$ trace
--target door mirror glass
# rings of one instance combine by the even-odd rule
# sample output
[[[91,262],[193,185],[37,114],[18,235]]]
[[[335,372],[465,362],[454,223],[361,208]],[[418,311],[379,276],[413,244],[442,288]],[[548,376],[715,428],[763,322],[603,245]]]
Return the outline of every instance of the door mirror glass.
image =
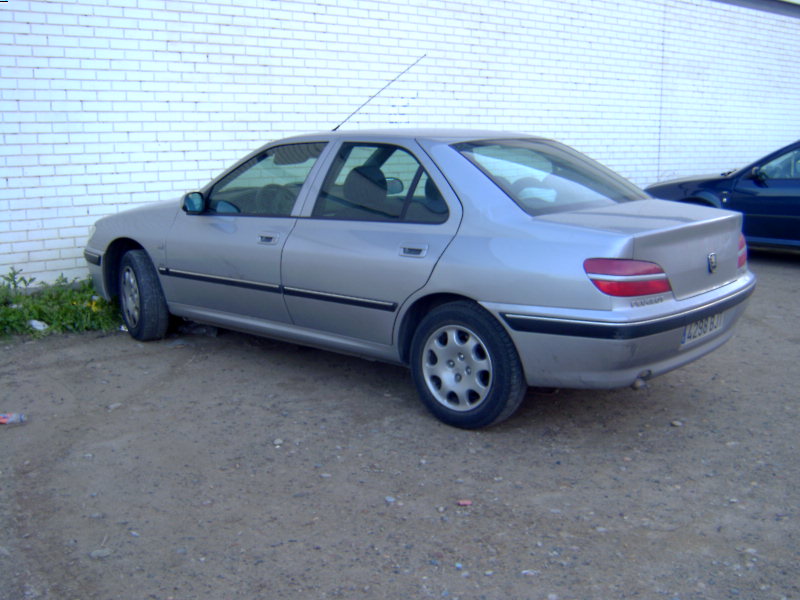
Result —
[[[205,208],[205,200],[202,193],[198,192],[191,192],[186,194],[184,198],[182,208],[188,214],[198,214],[203,212]]]
[[[403,181],[397,178],[393,177],[387,177],[387,195],[394,195],[402,193],[404,189]]]

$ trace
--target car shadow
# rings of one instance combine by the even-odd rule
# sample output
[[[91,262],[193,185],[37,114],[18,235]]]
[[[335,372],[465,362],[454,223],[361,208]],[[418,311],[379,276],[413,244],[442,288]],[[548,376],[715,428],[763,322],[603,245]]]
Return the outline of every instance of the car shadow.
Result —
[[[748,247],[748,260],[755,262],[766,262],[777,265],[800,265],[800,247],[796,250],[786,249],[778,249],[754,247]]]
[[[196,336],[219,338],[206,347],[207,352],[236,353],[239,365],[251,362],[249,369],[260,372],[265,364],[272,365],[271,374],[262,376],[262,384],[280,389],[294,390],[305,398],[302,402],[325,403],[325,413],[336,422],[360,425],[383,423],[387,428],[397,421],[412,421],[430,431],[443,427],[448,431],[461,431],[438,422],[419,401],[409,370],[404,367],[227,330],[187,325],[177,335],[173,334],[165,343],[172,345],[189,342]],[[562,434],[573,441],[577,431],[579,437],[595,432],[635,435],[658,413],[663,413],[660,422],[668,425],[673,418],[669,384],[661,386],[668,374],[659,378],[652,386],[641,389],[590,390],[530,388],[518,411],[505,422],[478,431],[491,434],[556,438]]]

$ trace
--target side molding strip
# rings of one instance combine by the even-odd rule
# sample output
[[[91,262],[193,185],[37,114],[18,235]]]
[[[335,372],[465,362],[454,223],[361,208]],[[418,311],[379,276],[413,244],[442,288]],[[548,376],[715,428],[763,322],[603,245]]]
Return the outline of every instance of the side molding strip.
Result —
[[[370,299],[360,298],[330,293],[320,292],[288,287],[283,287],[284,295],[351,305],[391,312],[395,311],[398,303]]]
[[[232,286],[269,292],[277,293],[281,293],[281,286],[276,284],[262,283],[245,280],[216,276],[200,274],[191,272],[177,270],[160,267],[158,270],[161,275],[166,276],[193,280]]]
[[[397,308],[397,303],[372,299],[287,287],[276,284],[263,283],[218,276],[209,275],[160,267],[158,271],[161,276],[188,279],[198,281],[275,293],[282,293],[288,296],[311,299],[385,311],[394,312]]]

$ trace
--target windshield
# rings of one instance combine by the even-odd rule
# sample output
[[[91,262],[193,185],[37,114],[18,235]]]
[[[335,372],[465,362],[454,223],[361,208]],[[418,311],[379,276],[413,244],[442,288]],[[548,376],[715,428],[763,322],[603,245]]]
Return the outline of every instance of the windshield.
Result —
[[[486,140],[456,144],[452,146],[478,168],[529,214],[533,215],[598,207],[647,198],[643,192],[620,176],[585,156],[559,143],[532,139]]]

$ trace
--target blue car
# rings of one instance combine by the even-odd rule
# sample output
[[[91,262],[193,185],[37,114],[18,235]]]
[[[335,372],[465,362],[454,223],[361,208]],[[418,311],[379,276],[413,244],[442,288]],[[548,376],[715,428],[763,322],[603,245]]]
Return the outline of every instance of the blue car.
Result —
[[[743,231],[749,246],[788,248],[800,248],[800,140],[742,168],[714,176],[698,176],[667,181],[647,187],[645,191],[656,198],[706,205],[743,212]]]

